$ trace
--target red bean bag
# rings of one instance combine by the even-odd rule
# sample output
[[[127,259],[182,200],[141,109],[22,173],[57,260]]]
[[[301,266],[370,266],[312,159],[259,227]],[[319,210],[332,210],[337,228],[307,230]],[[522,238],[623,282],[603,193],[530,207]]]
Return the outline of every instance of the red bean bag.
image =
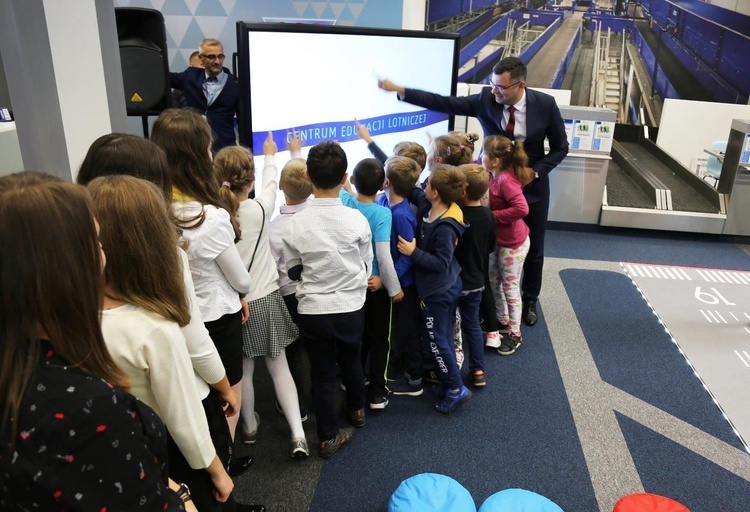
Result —
[[[688,508],[678,502],[666,497],[649,493],[635,493],[621,498],[614,506],[613,512],[690,512]]]

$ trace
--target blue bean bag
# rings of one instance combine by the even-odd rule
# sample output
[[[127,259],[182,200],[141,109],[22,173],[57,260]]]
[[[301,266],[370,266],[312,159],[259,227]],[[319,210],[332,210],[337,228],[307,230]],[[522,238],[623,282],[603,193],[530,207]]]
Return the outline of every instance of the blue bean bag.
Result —
[[[480,508],[478,512],[562,512],[564,510],[547,498],[536,493],[522,489],[507,489],[498,492],[487,498]]]
[[[387,512],[477,512],[476,505],[468,490],[455,480],[447,476],[433,473],[422,473],[404,480],[393,493],[388,504]]]

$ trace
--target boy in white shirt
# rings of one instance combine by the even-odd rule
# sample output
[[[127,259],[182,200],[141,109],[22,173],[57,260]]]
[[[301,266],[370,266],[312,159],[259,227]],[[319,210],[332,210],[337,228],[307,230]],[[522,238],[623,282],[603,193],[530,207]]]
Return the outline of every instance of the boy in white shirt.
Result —
[[[293,216],[288,224],[283,242],[283,252],[289,279],[301,281],[297,288],[299,331],[310,360],[312,389],[321,456],[328,459],[352,439],[352,427],[339,428],[335,408],[337,375],[336,362],[340,367],[342,383],[346,386],[345,412],[350,424],[361,428],[365,422],[365,388],[360,356],[364,324],[364,304],[373,256],[369,223],[359,211],[344,206],[339,198],[340,189],[346,179],[347,157],[340,145],[330,141],[317,144],[309,151],[307,159],[307,176],[312,184],[314,197],[309,207]]]
[[[286,264],[283,255],[283,245],[282,240],[285,235],[287,226],[293,215],[300,212],[309,206],[312,192],[312,185],[306,177],[307,167],[304,159],[298,158],[293,158],[284,167],[281,172],[279,184],[279,190],[283,192],[285,197],[285,204],[280,206],[279,215],[269,223],[268,233],[271,253],[276,262],[279,274],[279,285],[283,299],[292,318],[296,324],[298,313],[298,302],[296,296],[296,292],[298,281],[291,281],[287,275]],[[305,399],[303,362],[304,350],[301,340],[297,339],[285,348],[288,364],[298,392],[302,422],[306,420],[308,412]]]

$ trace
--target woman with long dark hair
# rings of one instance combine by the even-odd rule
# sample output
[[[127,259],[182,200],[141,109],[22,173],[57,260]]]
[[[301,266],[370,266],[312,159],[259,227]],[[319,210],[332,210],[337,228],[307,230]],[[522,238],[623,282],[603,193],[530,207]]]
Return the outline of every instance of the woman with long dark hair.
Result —
[[[207,384],[195,374],[181,329],[190,321],[190,311],[176,247],[177,236],[160,192],[152,183],[129,176],[108,176],[95,179],[88,186],[101,227],[100,238],[104,250],[111,255],[105,273],[105,290],[102,308],[102,332],[111,354],[132,380],[132,393],[154,409],[165,423],[168,435],[170,477],[188,483],[200,511],[221,510],[220,502],[228,500],[234,486],[223,465],[228,462],[231,443],[227,425],[219,401],[210,396]]]
[[[0,510],[184,510],[184,502],[176,492],[178,486],[166,478],[167,446],[163,423],[153,411],[127,392],[129,378],[113,359],[105,346],[99,323],[105,256],[98,241],[98,226],[92,212],[90,197],[84,188],[37,173],[22,173],[0,178],[0,342]],[[179,492],[189,500],[185,488]]]
[[[249,310],[244,297],[250,290],[250,277],[235,245],[240,236],[238,222],[230,216],[228,207],[220,194],[213,173],[211,129],[205,119],[196,112],[185,109],[167,109],[159,116],[153,126],[152,141],[166,152],[172,186],[172,212],[187,244],[187,252],[201,316],[215,344],[225,368],[228,380],[237,395],[241,397],[242,361],[242,341],[241,324],[247,321]],[[239,415],[228,418],[233,439]]]
[[[161,190],[168,205],[171,204],[172,191],[167,160],[164,151],[151,141],[134,135],[118,133],[111,133],[97,138],[90,147],[76,177],[78,183],[86,185],[97,177],[117,175],[127,175],[146,180],[156,185]],[[239,398],[231,388],[221,359],[200,314],[198,303],[186,253],[181,246],[176,249],[181,261],[182,273],[190,305],[190,322],[181,327],[193,367],[198,375],[216,391],[210,394],[222,402],[227,416],[233,416],[240,410]],[[249,457],[245,457],[236,465],[240,467],[246,466],[253,460]],[[209,394],[209,390],[205,389],[205,395],[200,397],[203,401]]]

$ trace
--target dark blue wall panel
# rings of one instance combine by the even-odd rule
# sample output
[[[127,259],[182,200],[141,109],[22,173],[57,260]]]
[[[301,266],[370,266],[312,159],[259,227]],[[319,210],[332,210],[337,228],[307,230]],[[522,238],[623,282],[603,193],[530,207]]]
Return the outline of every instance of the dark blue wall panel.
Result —
[[[428,13],[428,23],[431,23],[449,18],[454,17],[460,14],[482,9],[496,4],[495,0],[431,0],[429,4]],[[504,11],[508,10],[512,0],[500,0],[499,5]]]
[[[746,103],[750,92],[750,68],[747,64],[750,53],[750,17],[695,0],[642,0],[642,4],[651,17],[654,32],[660,33],[663,29],[662,39],[674,54],[701,83],[714,93],[716,101]]]
[[[502,16],[479,36],[465,46],[464,46],[459,55],[459,68],[476,56],[478,52],[491,41],[500,35],[506,28],[508,17]]]
[[[734,102],[747,103],[748,95],[750,92],[750,65],[747,64],[750,60],[750,48],[748,48],[747,39],[733,32],[725,32],[722,42],[721,53],[719,56],[719,62],[716,69],[722,77],[739,89],[739,93],[745,95]]]
[[[680,35],[682,42],[706,63],[713,63],[718,50],[719,40],[722,29],[717,25],[708,23],[701,19],[693,16],[687,16]]]
[[[735,31],[741,34],[750,34],[750,16],[744,15],[734,11],[716,6],[699,0],[671,0],[670,3],[673,6],[695,14],[706,19]]]
[[[432,0],[429,5],[428,16],[428,23],[431,23],[455,16],[464,12],[463,7],[463,0]]]
[[[687,70],[696,79],[713,94],[714,101],[720,102],[733,103],[736,101],[737,91],[723,80],[717,74],[709,72],[705,65],[699,65],[695,57],[679,44],[671,37],[663,34],[662,39],[665,45]]]
[[[642,37],[640,31],[636,29],[634,32],[634,44],[638,47],[643,63],[647,70],[652,80],[655,92],[663,99],[670,98],[681,99],[659,65],[655,65],[655,58],[653,53]]]

